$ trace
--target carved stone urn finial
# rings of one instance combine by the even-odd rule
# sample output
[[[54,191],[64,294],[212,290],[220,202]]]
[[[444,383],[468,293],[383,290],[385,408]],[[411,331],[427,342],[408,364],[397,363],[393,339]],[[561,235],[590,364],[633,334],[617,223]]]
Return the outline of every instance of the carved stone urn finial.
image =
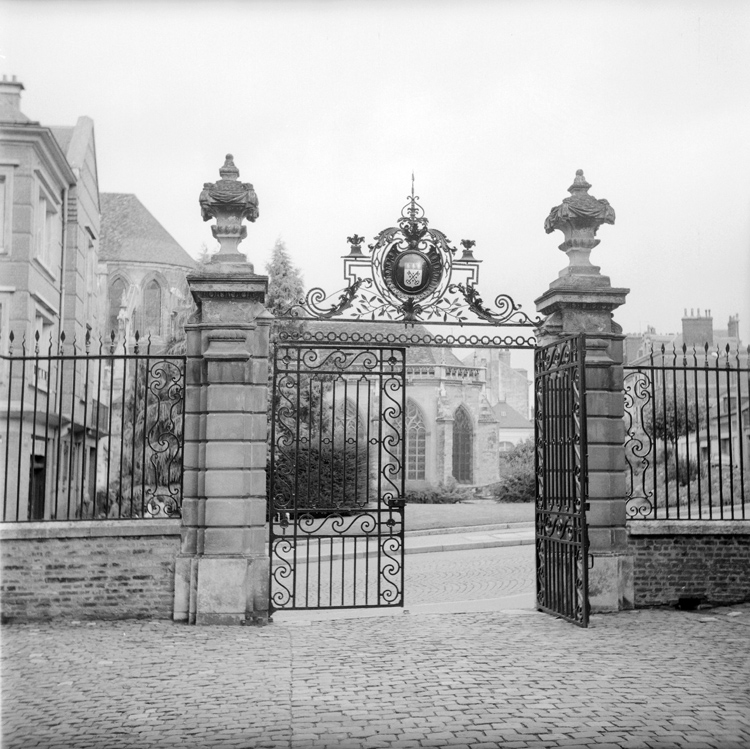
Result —
[[[563,233],[566,239],[558,248],[569,256],[569,266],[559,275],[597,275],[600,269],[590,263],[589,257],[591,250],[601,242],[595,236],[599,227],[604,223],[615,224],[615,212],[607,200],[595,198],[587,193],[591,186],[586,180],[582,170],[578,169],[573,183],[568,189],[572,196],[564,199],[560,205],[553,208],[545,221],[544,227],[547,234],[559,229]]]
[[[247,228],[243,223],[243,218],[253,222],[258,218],[258,199],[252,184],[239,182],[239,170],[234,163],[232,154],[227,154],[224,165],[218,170],[221,178],[215,183],[205,182],[199,198],[203,220],[207,221],[216,218],[216,225],[211,227],[213,235],[220,243],[220,250],[214,255],[212,262],[246,263],[247,259],[238,249],[238,245],[247,235]]]

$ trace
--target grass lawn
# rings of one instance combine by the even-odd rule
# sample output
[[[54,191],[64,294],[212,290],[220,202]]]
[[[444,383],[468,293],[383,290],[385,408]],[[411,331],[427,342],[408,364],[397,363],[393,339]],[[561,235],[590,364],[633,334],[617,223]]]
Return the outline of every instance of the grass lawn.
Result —
[[[407,531],[496,524],[505,523],[534,522],[534,502],[524,503],[483,502],[479,504],[406,504],[405,527]]]

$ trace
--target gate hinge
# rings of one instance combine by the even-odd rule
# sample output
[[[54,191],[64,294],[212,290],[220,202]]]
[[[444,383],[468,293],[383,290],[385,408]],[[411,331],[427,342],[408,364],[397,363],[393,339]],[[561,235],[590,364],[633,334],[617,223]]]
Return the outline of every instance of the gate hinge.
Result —
[[[592,554],[588,554],[588,568],[589,570],[593,569],[594,565],[594,555]]]

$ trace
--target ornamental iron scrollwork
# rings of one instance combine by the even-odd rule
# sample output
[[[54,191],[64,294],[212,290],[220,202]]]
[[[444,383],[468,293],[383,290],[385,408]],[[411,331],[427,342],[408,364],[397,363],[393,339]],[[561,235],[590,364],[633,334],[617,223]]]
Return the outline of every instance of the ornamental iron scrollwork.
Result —
[[[538,327],[543,323],[542,317],[531,317],[507,294],[496,295],[493,307],[485,305],[477,288],[480,261],[473,254],[474,240],[460,240],[464,252],[456,258],[457,249],[442,231],[430,227],[412,182],[412,189],[396,225],[381,231],[367,247],[367,252],[363,251],[364,238],[357,234],[347,237],[350,248],[349,254],[344,257],[344,275],[348,282],[347,286],[331,293],[319,287],[312,288],[304,298],[279,315],[280,319],[306,318],[312,320],[344,319],[410,323],[427,322],[432,325],[490,324],[495,326]]]
[[[535,347],[535,335],[443,335],[431,333],[421,329],[414,332],[397,333],[371,332],[366,330],[354,331],[346,329],[343,324],[340,330],[333,329],[321,330],[307,329],[298,333],[281,330],[277,333],[279,342],[302,342],[306,343],[367,345],[414,346],[445,348],[509,348],[529,349]]]
[[[269,531],[271,604],[273,609],[353,608],[403,605],[403,543],[406,352],[404,348],[278,342],[274,350],[269,477]]]

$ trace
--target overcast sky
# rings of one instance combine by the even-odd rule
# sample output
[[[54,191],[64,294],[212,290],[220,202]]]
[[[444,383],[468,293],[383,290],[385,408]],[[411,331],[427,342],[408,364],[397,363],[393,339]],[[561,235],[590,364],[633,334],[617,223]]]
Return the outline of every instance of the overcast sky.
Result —
[[[260,217],[241,246],[261,273],[277,236],[283,238],[310,286],[339,289],[347,236],[356,232],[370,238],[397,220],[415,170],[416,189],[430,222],[457,244],[463,238],[477,240],[475,255],[483,260],[480,283],[485,301],[507,292],[528,310],[568,261],[558,249],[563,234],[545,235],[542,224],[551,207],[562,202],[578,168],[583,168],[595,197],[608,199],[617,213],[616,225],[602,227],[592,258],[616,285],[632,289],[626,305],[614,315],[628,333],[653,325],[661,332],[678,331],[684,308],[712,309],[715,328],[725,328],[729,314],[740,313],[742,341],[750,343],[750,2],[726,0],[663,2],[366,2],[298,0],[294,2],[7,2],[0,2],[0,71],[24,82],[23,113],[46,125],[71,125],[83,114],[94,121],[101,191],[134,193],[190,254],[213,242],[209,226],[201,221],[197,197],[204,181],[216,181],[225,153],[233,153],[243,181],[253,182],[260,201]]]

